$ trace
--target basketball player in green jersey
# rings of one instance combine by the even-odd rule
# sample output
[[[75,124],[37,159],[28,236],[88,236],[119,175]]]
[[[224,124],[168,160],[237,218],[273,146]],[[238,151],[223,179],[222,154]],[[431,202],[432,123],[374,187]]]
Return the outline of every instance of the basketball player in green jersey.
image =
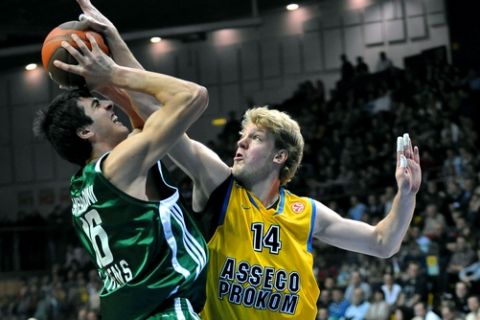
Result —
[[[74,226],[83,245],[94,261],[104,285],[100,294],[102,319],[199,319],[195,311],[200,310],[204,303],[205,269],[208,258],[205,242],[180,200],[178,189],[170,183],[159,160],[164,156],[168,149],[200,115],[206,108],[208,101],[207,91],[201,86],[165,75],[118,65],[100,50],[93,37],[87,36],[92,45],[91,51],[78,37],[72,36],[79,49],[75,49],[67,43],[62,45],[78,60],[78,65],[70,65],[57,61],[54,65],[64,70],[84,77],[89,87],[120,102],[131,119],[134,130],[129,136],[129,129],[119,121],[112,101],[100,99],[85,90],[75,90],[64,93],[55,99],[37,121],[37,125],[59,154],[68,161],[83,167],[71,180],[72,214]],[[144,122],[135,114],[129,95],[123,90],[129,90],[151,96],[163,105]],[[113,55],[122,55],[122,51],[115,45],[115,39],[108,39]]]
[[[389,214],[376,226],[343,218],[316,200],[297,196],[284,188],[293,177],[302,159],[303,141],[298,124],[285,113],[265,108],[254,108],[246,113],[242,124],[243,128],[232,168],[223,163],[213,151],[184,134],[170,150],[169,155],[194,181],[193,207],[198,211],[214,211],[213,235],[209,242],[211,258],[208,269],[207,302],[201,317],[208,319],[315,319],[318,290],[312,271],[311,238],[316,237],[325,242],[345,249],[380,257],[392,256],[398,250],[413,214],[416,194],[419,190],[421,179],[420,159],[417,147],[413,148],[409,136],[405,135],[397,139],[397,160],[395,174],[398,190]],[[92,27],[99,31],[111,29],[108,21],[86,0],[78,0]],[[136,110],[144,119],[157,109],[158,103],[138,103]],[[134,60],[131,55],[124,63],[131,64]]]

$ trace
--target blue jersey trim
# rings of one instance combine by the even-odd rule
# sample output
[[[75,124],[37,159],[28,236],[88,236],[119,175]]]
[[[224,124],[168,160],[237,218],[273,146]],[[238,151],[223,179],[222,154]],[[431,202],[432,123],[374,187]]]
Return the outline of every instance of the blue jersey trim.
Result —
[[[278,207],[278,211],[277,209],[276,214],[280,214],[283,213],[284,209],[285,201],[285,189],[284,187],[280,187],[280,193],[279,191],[280,201]]]
[[[222,225],[224,222],[225,217],[228,205],[230,198],[231,193],[234,181],[233,177],[231,177],[231,181],[230,181],[228,189],[225,196],[220,214],[218,220],[218,224],[216,225]]]
[[[313,199],[310,199],[311,205],[312,205],[311,222],[310,230],[308,238],[307,246],[307,250],[308,252],[312,252],[312,240],[314,229],[315,222],[316,216],[316,208],[315,203]]]
[[[277,214],[283,213],[284,209],[285,199],[285,188],[283,187],[281,187],[279,191],[279,203],[277,207],[279,209],[274,213]],[[256,209],[260,210],[258,205],[255,200],[247,190],[247,195],[249,199],[250,202],[254,205]],[[268,209],[270,208],[265,208]]]
[[[259,208],[257,204],[254,199],[248,191],[247,190],[247,195],[248,197],[250,202],[254,205],[257,210],[259,210]]]

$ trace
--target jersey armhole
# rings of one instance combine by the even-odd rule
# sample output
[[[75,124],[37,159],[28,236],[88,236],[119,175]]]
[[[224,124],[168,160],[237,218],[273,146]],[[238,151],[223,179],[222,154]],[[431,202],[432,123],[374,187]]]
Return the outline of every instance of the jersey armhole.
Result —
[[[211,238],[216,229],[219,225],[223,224],[226,213],[231,192],[232,188],[234,182],[233,175],[231,175],[215,189],[210,196],[205,209],[200,213],[195,214],[197,215],[201,215],[203,224],[204,235],[207,240]]]
[[[308,252],[312,252],[312,241],[315,223],[316,217],[316,207],[315,202],[313,199],[309,199],[311,204],[312,209],[311,216],[311,223],[310,228],[307,245],[307,250]]]
[[[225,181],[228,182],[228,186],[225,193],[223,197],[223,201],[221,209],[219,212],[220,213],[217,220],[217,226],[221,225],[223,224],[228,205],[232,188],[233,184],[233,178],[230,179],[231,176]],[[223,187],[224,183],[222,183]]]

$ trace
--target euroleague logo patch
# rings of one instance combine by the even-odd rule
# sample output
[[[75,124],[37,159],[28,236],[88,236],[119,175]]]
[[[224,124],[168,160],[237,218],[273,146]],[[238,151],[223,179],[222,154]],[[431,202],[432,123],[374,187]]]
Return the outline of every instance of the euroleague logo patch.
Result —
[[[304,211],[305,207],[305,205],[303,203],[299,202],[295,202],[291,205],[291,209],[296,213],[300,213]]]

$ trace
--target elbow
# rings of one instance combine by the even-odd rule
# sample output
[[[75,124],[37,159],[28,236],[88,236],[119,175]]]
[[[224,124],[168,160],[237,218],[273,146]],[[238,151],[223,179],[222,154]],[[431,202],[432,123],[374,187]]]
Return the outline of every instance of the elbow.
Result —
[[[394,248],[389,250],[385,250],[380,257],[380,258],[384,259],[388,259],[394,256],[399,250],[399,246],[398,248]]]
[[[190,124],[198,119],[203,113],[206,109],[208,105],[208,92],[206,88],[202,86],[196,85],[191,87],[187,90],[182,92],[177,95],[177,104],[176,115],[173,117],[179,120],[186,121],[190,123]]]
[[[391,258],[393,256],[399,251],[400,247],[399,245],[394,247],[389,246],[385,244],[384,245],[380,245],[378,251],[377,249],[376,255],[378,258],[387,259]]]
[[[386,259],[390,258],[397,253],[398,253],[399,249],[400,249],[401,243],[395,243],[390,239],[386,239],[385,236],[380,233],[377,233],[375,246],[374,255],[379,258]]]
[[[196,85],[187,92],[183,92],[184,103],[182,104],[185,112],[191,115],[197,120],[204,112],[208,106],[209,98],[207,89],[204,86]]]
[[[194,96],[194,101],[196,101],[196,106],[199,110],[200,114],[201,114],[207,109],[209,101],[209,97],[208,90],[203,86],[197,86]]]

